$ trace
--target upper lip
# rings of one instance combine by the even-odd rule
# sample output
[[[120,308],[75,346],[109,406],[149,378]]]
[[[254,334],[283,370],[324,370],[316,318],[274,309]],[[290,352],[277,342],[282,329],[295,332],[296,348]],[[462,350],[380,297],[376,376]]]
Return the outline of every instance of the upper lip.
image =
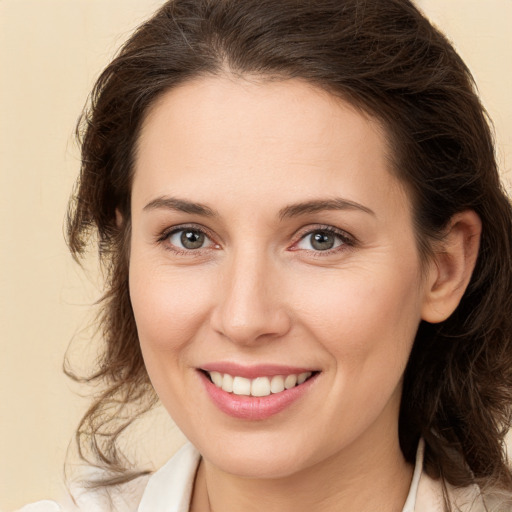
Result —
[[[234,376],[238,376],[250,379],[265,376],[270,377],[280,375],[300,374],[306,372],[314,372],[319,370],[308,367],[303,367],[275,364],[265,364],[247,365],[231,362],[214,362],[202,366],[198,369],[208,372],[216,371],[222,374],[228,374]]]

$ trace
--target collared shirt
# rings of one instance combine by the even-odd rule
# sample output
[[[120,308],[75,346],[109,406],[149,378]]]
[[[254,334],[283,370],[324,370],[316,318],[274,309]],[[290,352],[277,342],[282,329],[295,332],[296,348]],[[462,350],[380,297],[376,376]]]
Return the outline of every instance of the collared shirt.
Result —
[[[200,459],[200,453],[188,442],[161,468],[150,477],[137,480],[123,487],[123,492],[118,495],[113,495],[105,491],[81,491],[75,494],[76,505],[71,502],[59,504],[53,501],[41,501],[24,507],[18,512],[163,512],[189,512],[194,480]],[[415,468],[409,492],[402,512],[445,512],[445,499],[442,483],[429,477],[423,470],[424,443],[420,442],[417,452]],[[512,510],[509,505],[497,505],[489,509],[484,504],[477,485],[464,488],[455,488],[446,483],[448,498],[454,510],[464,512],[485,512],[492,510],[498,512],[508,512]]]

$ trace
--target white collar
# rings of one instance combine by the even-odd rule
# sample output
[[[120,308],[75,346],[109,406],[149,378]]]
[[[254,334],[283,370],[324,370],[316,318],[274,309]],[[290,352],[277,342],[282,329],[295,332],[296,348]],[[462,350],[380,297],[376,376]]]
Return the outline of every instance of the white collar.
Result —
[[[161,468],[149,479],[141,501],[138,508],[138,512],[189,512],[191,498],[195,475],[200,459],[200,454],[191,443],[187,443]],[[414,472],[409,493],[404,506],[401,512],[422,512],[416,508],[416,501],[420,484],[426,478],[422,474],[424,443],[422,439],[418,447]],[[431,508],[428,512],[434,512]]]
[[[189,512],[191,498],[195,475],[200,459],[200,454],[191,443],[187,443],[162,467],[149,479],[137,512]]]

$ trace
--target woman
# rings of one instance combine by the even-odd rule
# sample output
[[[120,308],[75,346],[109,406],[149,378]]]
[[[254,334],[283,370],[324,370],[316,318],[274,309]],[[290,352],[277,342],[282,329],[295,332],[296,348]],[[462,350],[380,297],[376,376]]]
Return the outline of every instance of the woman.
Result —
[[[503,442],[510,423],[512,307],[512,208],[499,182],[490,130],[467,68],[448,42],[409,1],[319,0],[175,0],[168,3],[134,34],[98,80],[80,130],[83,155],[81,176],[69,218],[69,245],[78,259],[95,233],[108,278],[102,320],[105,346],[102,362],[91,380],[101,380],[107,389],[86,414],[76,436],[84,458],[106,467],[102,477],[76,499],[83,510],[198,511],[262,510],[373,511],[509,510],[512,483]],[[124,468],[116,438],[136,417],[156,404],[157,396],[191,443],[152,477]],[[50,511],[59,505],[39,503]]]

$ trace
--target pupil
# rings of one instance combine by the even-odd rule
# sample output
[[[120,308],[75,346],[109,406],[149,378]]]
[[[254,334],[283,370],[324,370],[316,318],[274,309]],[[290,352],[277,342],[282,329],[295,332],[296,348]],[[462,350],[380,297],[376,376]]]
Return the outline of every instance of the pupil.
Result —
[[[320,250],[326,250],[331,249],[334,245],[335,239],[334,241],[334,236],[328,233],[322,232],[318,232],[313,235],[312,240],[312,245],[315,249]]]
[[[181,242],[184,247],[188,249],[195,249],[199,248],[203,245],[204,241],[204,234],[196,231],[183,231],[181,238]]]

